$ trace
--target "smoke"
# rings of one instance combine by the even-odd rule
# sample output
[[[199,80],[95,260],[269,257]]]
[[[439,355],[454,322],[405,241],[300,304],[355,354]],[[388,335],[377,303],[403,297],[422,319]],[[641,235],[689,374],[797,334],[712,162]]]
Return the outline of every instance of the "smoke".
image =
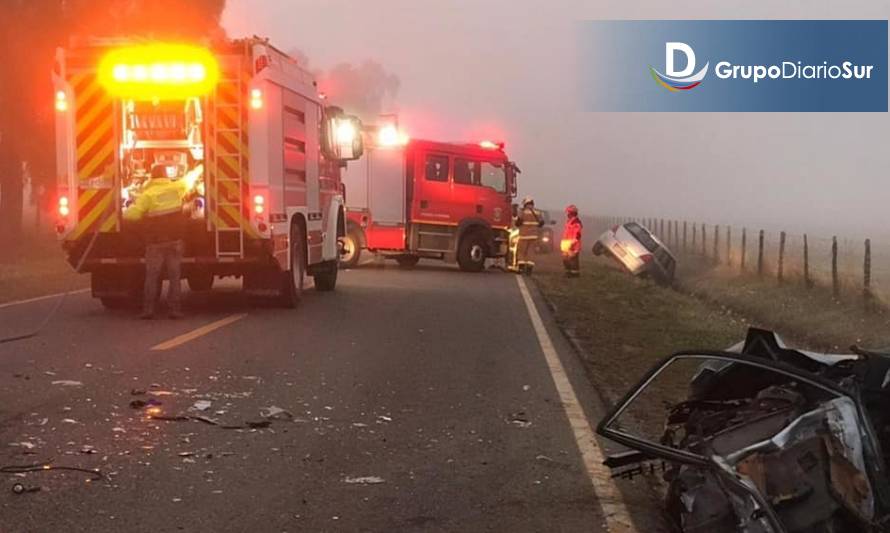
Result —
[[[301,66],[314,74],[318,83],[319,91],[325,94],[330,104],[340,106],[348,113],[357,115],[365,121],[374,122],[382,112],[394,112],[401,81],[397,75],[388,71],[379,62],[369,59],[356,64],[345,62],[339,63],[329,69],[313,68],[307,55],[299,49],[294,48],[288,52]]]

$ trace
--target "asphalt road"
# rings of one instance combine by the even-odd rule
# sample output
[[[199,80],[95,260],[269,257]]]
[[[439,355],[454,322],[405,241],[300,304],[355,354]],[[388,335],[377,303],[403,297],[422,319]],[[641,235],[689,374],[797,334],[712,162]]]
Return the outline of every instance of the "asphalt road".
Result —
[[[132,311],[108,312],[86,293],[72,294],[40,337],[0,346],[0,467],[54,460],[54,465],[101,469],[104,479],[87,483],[87,474],[49,470],[20,476],[0,474],[0,531],[605,531],[603,514],[515,277],[496,271],[473,275],[431,264],[407,272],[393,267],[343,271],[336,293],[308,291],[300,308],[290,311],[255,302],[230,286],[206,294],[186,293],[186,320],[138,321]],[[593,411],[594,394],[534,290],[530,291],[580,402]],[[36,327],[55,303],[49,299],[0,308],[0,338]],[[134,400],[157,403],[159,420],[130,405]],[[40,491],[14,495],[10,487],[17,482]],[[203,411],[193,407],[200,399],[211,402]],[[268,419],[270,406],[287,411]]]

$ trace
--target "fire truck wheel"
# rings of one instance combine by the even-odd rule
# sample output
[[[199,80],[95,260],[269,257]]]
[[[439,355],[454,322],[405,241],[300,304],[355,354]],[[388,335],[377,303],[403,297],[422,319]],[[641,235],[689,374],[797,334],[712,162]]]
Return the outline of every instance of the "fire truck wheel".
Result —
[[[313,276],[316,290],[325,292],[334,290],[336,286],[339,268],[340,268],[337,260],[328,262],[317,270]]]
[[[407,255],[395,257],[400,268],[409,269],[415,267],[418,263],[420,259],[419,256]]]
[[[349,269],[357,267],[360,260],[362,249],[362,240],[360,235],[355,229],[350,228],[343,240],[343,253],[340,259],[339,267],[345,269]]]
[[[479,272],[483,270],[487,254],[487,243],[484,234],[480,231],[474,231],[461,238],[457,256],[458,263],[461,270],[471,272]]]
[[[291,224],[291,254],[290,269],[283,273],[282,288],[281,293],[282,304],[288,308],[292,308],[296,307],[302,298],[305,276],[305,254],[304,235],[301,227],[298,223]]]
[[[188,285],[191,290],[197,292],[207,291],[211,290],[214,282],[214,277],[212,273],[208,272],[198,272],[190,274],[187,278]]]

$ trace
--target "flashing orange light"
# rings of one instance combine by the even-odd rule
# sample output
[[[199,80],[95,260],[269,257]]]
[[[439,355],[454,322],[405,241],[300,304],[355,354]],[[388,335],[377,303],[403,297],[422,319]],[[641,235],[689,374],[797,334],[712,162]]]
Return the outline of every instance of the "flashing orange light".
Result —
[[[60,196],[58,200],[58,209],[59,215],[63,217],[67,217],[70,213],[69,200],[66,196]]]
[[[187,45],[155,43],[112,50],[103,57],[99,65],[99,80],[108,92],[114,96],[139,100],[160,99],[180,99],[192,96],[200,96],[211,91],[219,79],[219,69],[217,61],[207,49]]]
[[[64,90],[60,90],[56,92],[55,99],[55,109],[60,112],[64,112],[68,110],[67,96]]]
[[[256,88],[251,90],[250,95],[250,107],[253,109],[261,109],[263,106],[263,94],[261,89]]]
[[[407,144],[409,140],[408,136],[402,132],[401,132],[393,125],[386,125],[378,130],[377,139],[377,145],[386,147],[397,146],[403,146]]]
[[[263,194],[258,194],[254,196],[254,211],[258,214],[262,214],[265,209],[265,198]]]

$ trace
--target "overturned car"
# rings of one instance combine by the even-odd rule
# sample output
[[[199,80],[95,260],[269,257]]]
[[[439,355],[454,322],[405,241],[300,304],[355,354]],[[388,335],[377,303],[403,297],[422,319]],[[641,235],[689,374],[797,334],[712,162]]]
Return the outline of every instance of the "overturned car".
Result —
[[[665,508],[674,528],[685,533],[742,531],[754,533],[890,531],[890,489],[883,450],[890,448],[890,355],[853,348],[851,354],[821,354],[788,348],[773,332],[751,328],[744,342],[726,351],[694,351],[677,353],[656,365],[600,422],[597,433],[632,449],[606,458],[616,477],[659,472],[665,483]]]

